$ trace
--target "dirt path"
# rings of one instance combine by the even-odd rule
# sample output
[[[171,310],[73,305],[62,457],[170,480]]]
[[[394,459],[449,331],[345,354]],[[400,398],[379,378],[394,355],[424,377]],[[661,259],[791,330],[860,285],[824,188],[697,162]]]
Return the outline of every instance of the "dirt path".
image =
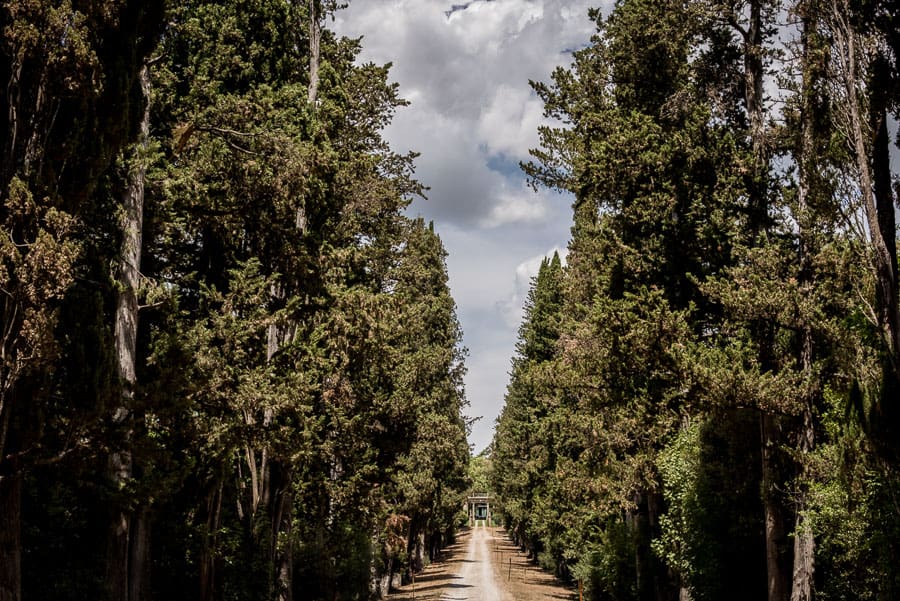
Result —
[[[555,582],[554,578],[533,565],[509,540],[502,529],[492,529],[482,525],[463,532],[457,543],[447,549],[444,560],[431,565],[417,577],[415,584],[408,584],[388,597],[388,601],[509,601],[568,600],[577,599],[577,594]]]

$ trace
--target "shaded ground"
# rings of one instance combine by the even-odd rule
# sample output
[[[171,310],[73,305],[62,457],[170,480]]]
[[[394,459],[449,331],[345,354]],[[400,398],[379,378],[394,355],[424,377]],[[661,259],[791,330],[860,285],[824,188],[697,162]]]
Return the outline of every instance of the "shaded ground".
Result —
[[[577,593],[559,584],[552,576],[531,563],[511,542],[502,528],[492,529],[482,525],[462,532],[456,544],[445,550],[443,560],[432,564],[422,573],[418,575],[414,584],[408,584],[388,597],[388,601],[505,601],[577,600]]]

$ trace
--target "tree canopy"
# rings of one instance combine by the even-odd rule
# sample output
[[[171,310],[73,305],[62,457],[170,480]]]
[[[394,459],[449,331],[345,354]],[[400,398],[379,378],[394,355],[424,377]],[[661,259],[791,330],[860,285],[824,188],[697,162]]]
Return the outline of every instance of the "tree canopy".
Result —
[[[6,2],[0,10],[3,60],[2,264],[3,342],[0,409],[0,599],[334,599],[383,597],[394,574],[416,569],[453,536],[456,515],[468,485],[462,336],[448,288],[444,246],[431,226],[403,211],[424,188],[413,176],[413,153],[392,150],[380,133],[404,101],[386,66],[360,62],[360,41],[339,37],[325,27],[339,4],[331,1],[67,2]]]
[[[550,83],[532,84],[559,126],[546,126],[525,170],[535,184],[570,192],[574,196],[572,237],[566,266],[545,262],[532,289],[494,442],[494,482],[508,529],[547,567],[584,583],[591,599],[889,599],[897,594],[895,533],[900,516],[889,492],[898,486],[895,404],[898,366],[893,322],[897,319],[895,195],[889,161],[889,117],[896,114],[896,7],[889,3],[649,1],[622,0],[606,15],[592,12],[598,28],[590,46],[576,52],[571,67],[554,72]]]

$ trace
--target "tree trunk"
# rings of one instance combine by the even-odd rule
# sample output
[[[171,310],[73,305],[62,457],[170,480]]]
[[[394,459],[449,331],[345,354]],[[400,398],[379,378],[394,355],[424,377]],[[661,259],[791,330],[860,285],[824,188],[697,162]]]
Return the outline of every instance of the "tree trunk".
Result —
[[[769,413],[763,412],[760,417],[761,428],[762,489],[765,531],[768,601],[787,601],[789,593],[789,576],[784,568],[783,558],[786,538],[782,502],[776,495],[777,471],[775,456],[780,437],[776,418]]]
[[[801,464],[798,482],[791,591],[790,601],[812,601],[814,588],[815,558],[815,541],[812,530],[806,522],[806,513],[809,501],[809,491],[807,457],[815,447],[814,406],[814,398],[808,398],[804,400],[799,446]],[[809,372],[812,368],[812,337],[808,327],[803,332],[801,360],[803,370]]]
[[[0,601],[21,601],[21,513],[22,477],[20,473],[0,475]]]
[[[882,367],[882,385],[881,396],[871,412],[870,432],[881,454],[892,461],[897,461],[896,424],[900,419],[897,397],[900,390],[900,303],[898,299],[898,284],[894,198],[891,182],[887,121],[888,93],[887,59],[874,49],[864,33],[856,32],[850,21],[851,10],[849,0],[835,0],[826,16],[834,42],[834,61],[843,89],[843,105],[839,113],[857,169],[860,193],[866,221],[868,241],[872,252],[872,269],[875,280],[875,319],[883,337],[885,352]]]
[[[217,534],[221,526],[222,505],[223,497],[223,484],[220,480],[211,493],[207,496],[206,509],[206,519],[204,537],[199,560],[199,601],[213,601],[218,598],[218,560],[217,556],[218,540]]]
[[[425,567],[425,535],[424,531],[420,530],[415,537],[414,554],[413,560],[414,562],[414,568],[415,572],[421,572]]]
[[[2,160],[0,167],[0,190],[5,190],[12,179],[17,167],[17,156],[18,132],[21,124],[20,120],[24,117],[19,114],[22,93],[21,86],[21,81],[24,57],[18,56],[11,63],[9,67],[9,75],[5,90],[5,102],[7,109],[7,134],[4,142]]]
[[[879,422],[876,430],[884,456],[895,462],[898,458],[897,428],[900,423],[900,404],[897,399],[900,394],[900,301],[898,297],[898,267],[897,262],[895,202],[890,161],[890,138],[887,124],[890,99],[884,83],[891,80],[890,69],[883,58],[876,63],[870,78],[870,130],[873,137],[872,150],[873,190],[881,238],[884,243],[883,255],[885,264],[878,272],[885,274],[877,279],[879,302],[888,350],[882,364],[882,388],[876,416]]]
[[[749,198],[749,212],[751,233],[756,234],[766,225],[768,212],[766,191],[770,154],[766,143],[764,93],[763,29],[762,0],[750,0],[749,5],[749,21],[746,28],[741,30],[744,42],[744,68],[745,102],[750,128],[750,138],[754,156],[753,177]]]
[[[278,462],[278,478],[273,478],[272,521],[272,549],[273,567],[275,571],[275,585],[277,601],[292,601],[293,575],[293,534],[292,530],[293,510],[293,503],[291,491],[291,470]]]
[[[637,492],[635,499],[636,510],[632,515],[634,535],[636,540],[635,551],[635,567],[637,600],[642,601],[655,601],[655,596],[653,578],[653,571],[650,564],[651,556],[648,509],[646,495]]]
[[[432,531],[429,537],[430,542],[429,547],[429,560],[433,562],[438,560],[441,554],[441,551],[444,545],[443,533],[439,531]]]
[[[319,592],[318,598],[333,599],[336,595],[334,567],[329,560],[330,555],[329,532],[333,524],[333,502],[328,485],[321,485],[317,494],[318,505],[315,518],[314,545],[317,551],[315,560],[314,579]]]
[[[409,573],[410,578],[415,573],[422,570],[424,566],[422,559],[420,544],[421,519],[418,514],[414,514],[409,524],[409,530],[407,542],[407,550]]]
[[[136,346],[139,308],[137,298],[140,279],[144,191],[146,164],[145,154],[149,145],[150,97],[150,79],[148,66],[144,65],[140,73],[140,80],[145,106],[138,139],[131,161],[126,189],[122,201],[122,244],[120,249],[118,281],[120,288],[118,296],[115,320],[115,342],[122,393],[121,404],[113,411],[112,420],[122,437],[120,444],[112,450],[108,459],[108,477],[114,491],[122,491],[133,477],[133,459],[131,449],[133,434],[133,402],[136,383]],[[109,601],[140,601],[144,595],[147,552],[149,541],[146,507],[134,511],[123,500],[112,504],[106,554],[106,587]]]
[[[803,512],[807,505],[805,492],[798,508],[794,538],[794,550],[793,573],[790,601],[811,601],[813,597],[814,574],[815,564],[815,541],[812,531],[806,523],[806,518]]]
[[[319,80],[320,44],[321,40],[321,26],[317,6],[319,0],[309,0],[309,43],[310,44],[308,101],[312,107],[316,105]]]
[[[122,510],[112,509],[110,516],[110,530],[107,536],[105,572],[105,581],[106,593],[108,601],[128,601],[128,547],[129,525],[128,515]]]
[[[145,65],[141,70],[140,79],[145,105],[145,109],[140,128],[139,138],[129,171],[127,187],[122,199],[122,242],[120,250],[118,282],[120,286],[117,302],[115,329],[115,343],[117,354],[119,373],[124,391],[123,407],[118,408],[128,414],[137,379],[136,372],[136,345],[139,311],[137,294],[140,284],[140,269],[142,241],[144,192],[146,165],[145,154],[149,146],[150,96],[149,68]]]
[[[141,505],[134,513],[131,519],[129,549],[129,601],[137,601],[149,598],[150,554],[150,511],[148,505]]]
[[[745,100],[750,126],[751,141],[758,169],[768,169],[768,159],[765,142],[765,129],[763,95],[764,90],[763,47],[762,0],[752,0],[749,4],[750,13],[747,28],[743,33],[744,40],[745,90]]]
[[[662,496],[655,492],[640,492],[635,495],[636,510],[630,517],[636,542],[635,551],[635,566],[637,599],[644,601],[667,601],[677,598],[678,587],[671,583],[667,568],[664,563],[658,560],[652,550],[652,540],[659,535],[659,517],[662,512]]]
[[[379,540],[379,529],[374,526],[370,538],[372,551],[374,552],[370,555],[370,581],[369,590],[371,598],[376,599],[383,599],[389,594],[392,576],[393,566],[393,558],[391,550]]]
[[[816,107],[815,89],[817,74],[810,56],[813,51],[810,35],[816,30],[817,15],[811,1],[801,4],[802,29],[801,34],[802,53],[801,114],[801,135],[800,146],[796,160],[799,174],[798,189],[798,212],[800,259],[799,280],[801,290],[811,289],[815,283],[812,261],[815,252],[813,230],[815,221],[810,203],[814,190],[818,189],[815,164],[816,160],[813,117]],[[815,560],[815,540],[812,532],[806,523],[806,512],[808,508],[809,484],[808,455],[813,451],[815,444],[815,431],[814,414],[816,395],[809,390],[802,400],[801,425],[799,435],[799,472],[797,480],[797,496],[791,593],[791,601],[812,601],[813,595]],[[812,328],[807,315],[802,315],[798,367],[808,378],[812,379],[814,345]]]
[[[878,61],[875,71],[871,76],[870,105],[870,131],[873,138],[872,149],[873,192],[876,209],[878,226],[884,246],[885,265],[883,269],[886,275],[884,279],[878,282],[881,309],[889,342],[890,360],[896,376],[900,368],[900,307],[898,307],[898,273],[896,239],[897,232],[896,227],[895,206],[890,163],[890,139],[887,125],[889,100],[887,91],[882,88],[891,76],[887,66]]]
[[[0,396],[6,402],[0,402],[0,601],[21,601],[21,517],[22,475],[17,461],[3,461],[10,451],[10,447],[17,446],[9,439],[15,439],[14,432],[8,436],[11,419],[13,395],[6,391],[7,383],[3,382],[0,387],[3,391]]]
[[[678,599],[679,583],[664,561],[660,560],[654,552],[651,557],[654,579],[654,586],[656,601],[673,601]],[[650,543],[661,536],[660,518],[665,511],[663,494],[656,490],[647,494],[648,520]]]
[[[845,93],[845,117],[850,130],[850,142],[858,173],[860,190],[872,247],[878,297],[877,302],[879,325],[884,332],[887,346],[895,356],[900,344],[900,334],[897,327],[897,298],[895,230],[887,231],[883,229],[893,218],[892,196],[889,183],[885,188],[882,175],[878,183],[872,168],[878,166],[880,172],[884,172],[884,152],[887,148],[887,127],[883,107],[880,102],[871,102],[867,123],[858,89],[863,81],[860,74],[863,42],[848,21],[850,9],[847,0],[842,0],[834,3],[831,15],[831,25]],[[876,188],[882,194],[880,199],[876,197]],[[889,178],[889,163],[886,170]],[[878,127],[873,132],[872,126]]]

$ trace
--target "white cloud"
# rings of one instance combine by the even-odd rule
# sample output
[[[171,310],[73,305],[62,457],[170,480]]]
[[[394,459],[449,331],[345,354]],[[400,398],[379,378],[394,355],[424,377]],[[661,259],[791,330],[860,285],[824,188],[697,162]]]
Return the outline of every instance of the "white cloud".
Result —
[[[490,441],[494,418],[500,410],[521,310],[532,268],[536,270],[545,249],[566,246],[571,218],[569,201],[549,192],[534,193],[524,185],[524,177],[516,171],[516,162],[528,158],[528,149],[537,146],[537,128],[543,121],[541,101],[531,92],[528,80],[548,81],[554,68],[571,62],[567,51],[585,45],[595,28],[586,15],[590,6],[613,4],[609,0],[404,0],[351,0],[349,8],[337,13],[334,27],[339,34],[363,38],[361,60],[380,64],[392,62],[391,78],[399,83],[401,94],[414,104],[399,111],[385,135],[397,151],[418,150],[417,177],[430,188],[427,200],[414,202],[410,210],[434,221],[447,249],[451,285],[470,352],[466,382],[472,415],[484,415],[470,438],[478,450]],[[448,14],[454,4],[466,6]]]
[[[447,23],[456,33],[467,53],[484,57],[498,54],[504,46],[519,36],[527,26],[543,18],[543,2],[516,0],[494,1],[488,2],[483,0],[470,3],[465,9],[456,11],[449,16]]]
[[[544,122],[542,101],[526,87],[505,84],[497,87],[489,103],[480,114],[478,122],[477,133],[492,154],[503,154],[518,160],[529,159],[528,150],[538,146],[538,127]]]
[[[491,214],[481,222],[487,227],[494,227],[509,223],[534,222],[543,219],[546,214],[546,209],[541,202],[540,198],[527,192],[523,193],[504,193],[498,198],[498,202],[491,209]]]
[[[500,188],[495,194],[489,214],[479,221],[482,228],[494,228],[504,225],[531,223],[538,223],[546,220],[551,204],[555,202],[555,198],[543,190],[538,194],[527,186],[524,180],[520,179],[514,186],[508,182],[502,180]]]

